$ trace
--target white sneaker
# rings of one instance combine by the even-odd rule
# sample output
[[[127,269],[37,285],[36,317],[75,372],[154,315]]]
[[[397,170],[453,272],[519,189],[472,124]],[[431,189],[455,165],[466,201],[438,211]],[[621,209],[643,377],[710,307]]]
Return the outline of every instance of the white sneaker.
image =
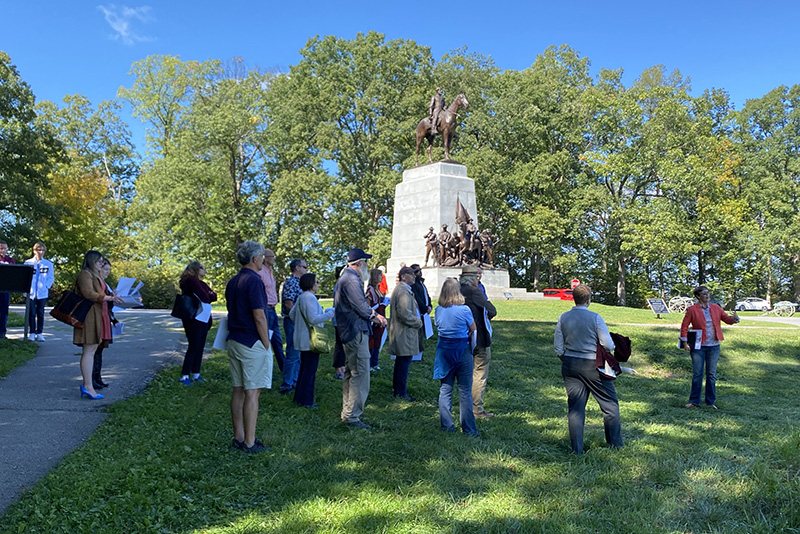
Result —
[[[36,341],[40,342],[44,342],[45,340],[42,334],[37,334],[36,337]]]
[[[36,341],[36,335],[34,334],[30,334],[29,339],[31,341]]]

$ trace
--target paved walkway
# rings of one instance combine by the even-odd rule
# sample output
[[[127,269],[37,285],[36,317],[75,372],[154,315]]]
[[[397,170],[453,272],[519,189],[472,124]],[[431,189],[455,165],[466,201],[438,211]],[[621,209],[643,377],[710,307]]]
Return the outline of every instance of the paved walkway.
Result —
[[[181,362],[185,340],[180,322],[164,310],[127,310],[116,315],[125,325],[124,333],[105,351],[103,377],[111,386],[101,391],[106,398],[96,401],[81,399],[79,388],[81,381],[78,348],[72,344],[72,329],[47,315],[44,331],[45,342],[39,344],[37,355],[0,381],[0,502],[0,515],[28,489],[57,464],[61,458],[83,443],[106,417],[104,407],[142,392],[155,373],[168,365]],[[9,329],[9,338],[22,339],[22,327]]]

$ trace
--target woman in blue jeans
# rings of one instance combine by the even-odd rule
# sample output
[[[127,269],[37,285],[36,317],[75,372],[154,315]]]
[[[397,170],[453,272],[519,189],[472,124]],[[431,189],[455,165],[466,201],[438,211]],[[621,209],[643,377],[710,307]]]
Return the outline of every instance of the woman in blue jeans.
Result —
[[[710,302],[710,293],[707,287],[700,285],[694,291],[694,295],[698,302],[687,309],[681,325],[680,338],[683,342],[684,349],[690,351],[693,371],[690,396],[685,408],[693,408],[700,407],[700,400],[704,370],[706,377],[705,401],[712,409],[717,409],[715,388],[716,380],[716,371],[720,353],[720,343],[724,338],[721,328],[721,321],[731,325],[739,322],[739,318],[734,310],[733,316],[726,314],[719,305]],[[689,325],[695,330],[702,331],[700,349],[695,349],[693,344],[688,343]]]
[[[434,364],[434,379],[440,379],[441,383],[439,398],[439,406],[441,430],[451,432],[456,431],[452,415],[452,393],[455,380],[458,380],[460,420],[462,432],[476,437],[478,433],[473,412],[472,388],[473,360],[470,336],[476,329],[471,310],[466,306],[457,280],[449,277],[443,284],[435,314],[435,321],[438,331],[438,340]]]

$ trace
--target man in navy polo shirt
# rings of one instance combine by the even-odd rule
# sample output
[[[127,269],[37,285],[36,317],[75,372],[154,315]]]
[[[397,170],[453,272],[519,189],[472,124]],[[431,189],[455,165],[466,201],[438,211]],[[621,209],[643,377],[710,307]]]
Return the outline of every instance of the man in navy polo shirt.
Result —
[[[227,283],[225,292],[228,314],[228,327],[227,348],[233,388],[231,403],[231,414],[234,433],[233,446],[247,453],[255,453],[267,450],[263,443],[255,437],[261,389],[271,387],[272,375],[272,359],[267,351],[270,341],[266,314],[267,302],[262,280],[258,274],[264,261],[265,248],[255,241],[246,241],[239,246],[236,255],[243,269]]]

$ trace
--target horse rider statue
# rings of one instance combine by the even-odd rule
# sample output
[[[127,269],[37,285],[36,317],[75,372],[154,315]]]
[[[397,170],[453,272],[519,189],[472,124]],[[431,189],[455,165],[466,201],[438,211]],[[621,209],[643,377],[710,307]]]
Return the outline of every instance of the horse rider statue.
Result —
[[[429,106],[429,116],[431,123],[431,132],[434,136],[438,134],[438,127],[439,115],[446,106],[442,88],[437,88],[435,93],[432,97]]]

